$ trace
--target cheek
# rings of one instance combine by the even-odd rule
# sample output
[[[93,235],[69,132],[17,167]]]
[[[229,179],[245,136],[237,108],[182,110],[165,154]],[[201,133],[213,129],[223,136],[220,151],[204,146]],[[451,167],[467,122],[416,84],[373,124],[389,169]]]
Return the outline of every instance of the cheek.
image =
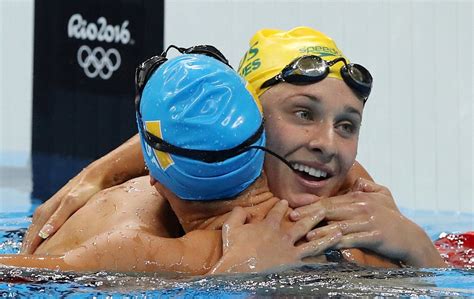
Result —
[[[342,143],[339,149],[341,164],[342,167],[344,172],[348,172],[354,163],[356,158],[358,145],[358,139],[356,138],[355,140],[347,141]]]
[[[266,144],[268,148],[275,151],[279,151],[284,143],[283,141],[286,135],[282,133],[285,132],[284,126],[275,118],[268,118],[265,123],[266,137]]]

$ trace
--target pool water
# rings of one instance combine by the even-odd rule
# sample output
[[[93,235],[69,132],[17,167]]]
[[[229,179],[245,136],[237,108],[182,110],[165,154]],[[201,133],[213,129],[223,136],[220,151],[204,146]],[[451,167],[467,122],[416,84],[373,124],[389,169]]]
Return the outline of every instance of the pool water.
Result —
[[[243,274],[226,276],[198,277],[179,276],[161,273],[148,274],[138,273],[76,273],[6,267],[0,267],[0,295],[4,297],[29,297],[33,296],[62,297],[95,297],[122,296],[129,297],[182,296],[205,297],[209,296],[230,297],[271,296],[367,296],[474,296],[474,269],[390,269],[364,268],[348,264],[308,265],[293,268],[280,268],[267,273],[257,274]],[[31,219],[29,212],[0,213],[0,253],[17,253],[21,245],[21,239]],[[472,215],[466,214],[439,213],[414,211],[405,211],[406,215],[415,216],[434,239],[449,226],[464,231],[472,229]],[[441,224],[437,219],[441,217],[449,224]]]

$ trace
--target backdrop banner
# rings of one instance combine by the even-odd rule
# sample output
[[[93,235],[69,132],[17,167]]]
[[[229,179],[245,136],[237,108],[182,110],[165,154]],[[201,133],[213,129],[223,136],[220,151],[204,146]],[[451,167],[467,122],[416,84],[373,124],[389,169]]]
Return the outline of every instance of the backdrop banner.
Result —
[[[137,132],[134,111],[134,74],[136,66],[147,58],[160,53],[163,49],[164,1],[147,0],[35,0],[34,56],[32,166],[33,164],[33,197],[46,199],[88,163],[102,156],[122,143]]]

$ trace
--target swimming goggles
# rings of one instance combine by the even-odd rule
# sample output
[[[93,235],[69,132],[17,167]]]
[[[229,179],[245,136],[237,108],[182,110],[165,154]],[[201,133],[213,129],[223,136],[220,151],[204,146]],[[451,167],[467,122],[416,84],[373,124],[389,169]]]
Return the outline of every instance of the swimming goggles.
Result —
[[[352,63],[348,64],[345,58],[339,57],[331,61],[327,61],[316,55],[305,55],[295,59],[283,69],[280,73],[266,81],[261,85],[261,89],[266,88],[281,82],[284,82],[300,84],[309,84],[318,82],[327,77],[330,71],[330,67],[339,62],[343,62],[344,66],[340,70],[341,76],[346,84],[356,92],[356,94],[360,96],[365,104],[371,91],[373,79],[369,71],[361,65]]]
[[[213,163],[220,162],[239,155],[252,149],[260,149],[273,155],[279,159],[289,167],[292,168],[290,163],[285,159],[272,151],[262,146],[252,145],[259,140],[264,131],[264,122],[262,117],[262,122],[256,132],[241,144],[230,149],[220,150],[207,150],[187,149],[173,145],[147,131],[143,123],[140,108],[141,97],[145,86],[154,71],[168,60],[166,57],[168,51],[172,48],[176,49],[182,54],[200,54],[209,56],[218,60],[232,68],[223,54],[213,46],[207,45],[200,45],[189,48],[180,48],[171,44],[161,55],[151,57],[137,67],[135,74],[135,85],[136,89],[135,106],[138,124],[142,130],[142,135],[146,143],[153,148],[159,151],[182,156],[190,159],[197,160],[208,163]]]

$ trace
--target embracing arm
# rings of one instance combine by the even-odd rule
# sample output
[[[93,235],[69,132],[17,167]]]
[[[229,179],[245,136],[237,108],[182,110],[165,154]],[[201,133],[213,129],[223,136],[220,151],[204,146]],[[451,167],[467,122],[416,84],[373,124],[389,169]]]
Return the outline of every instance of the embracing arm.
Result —
[[[207,273],[222,255],[221,238],[221,232],[214,230],[201,230],[191,232],[180,238],[175,239],[158,237],[139,230],[122,230],[102,234],[67,252],[63,256],[37,255],[0,255],[0,265],[49,269],[67,271],[97,271],[101,270],[127,272],[171,272],[198,275]]]
[[[389,190],[385,187],[364,179],[358,179],[349,193],[333,197],[323,199],[314,204],[296,209],[291,218],[296,220],[314,213],[324,211],[328,225],[316,229],[307,235],[307,239],[319,238],[338,227],[344,234],[336,248],[360,248],[371,251],[395,261],[400,261],[406,265],[418,267],[447,267],[431,241],[422,228],[402,215],[396,206],[395,202]],[[351,260],[368,265],[383,266],[376,261],[377,256],[372,255],[369,259],[366,254],[357,260],[357,255],[352,254]],[[352,257],[356,257],[355,261]]]
[[[32,224],[28,230],[23,241],[21,253],[32,254],[42,241],[42,240],[55,233],[70,216],[87,202],[91,196],[99,191],[123,182],[131,178],[137,177],[146,173],[144,162],[141,150],[139,136],[136,135],[122,145],[105,156],[92,163],[71,180],[57,192],[54,196],[37,208],[33,216]],[[41,232],[42,237],[38,236]]]
[[[209,274],[240,272],[258,272],[284,265],[293,265],[301,263],[305,257],[317,257],[316,262],[325,262],[324,251],[336,245],[342,235],[338,229],[334,230],[323,237],[309,242],[301,242],[302,237],[324,218],[322,214],[306,217],[293,224],[285,225],[285,221],[288,210],[288,201],[282,200],[275,205],[261,222],[245,224],[248,215],[243,208],[237,207],[232,212],[222,228],[222,247],[223,253],[222,257],[211,270]]]

